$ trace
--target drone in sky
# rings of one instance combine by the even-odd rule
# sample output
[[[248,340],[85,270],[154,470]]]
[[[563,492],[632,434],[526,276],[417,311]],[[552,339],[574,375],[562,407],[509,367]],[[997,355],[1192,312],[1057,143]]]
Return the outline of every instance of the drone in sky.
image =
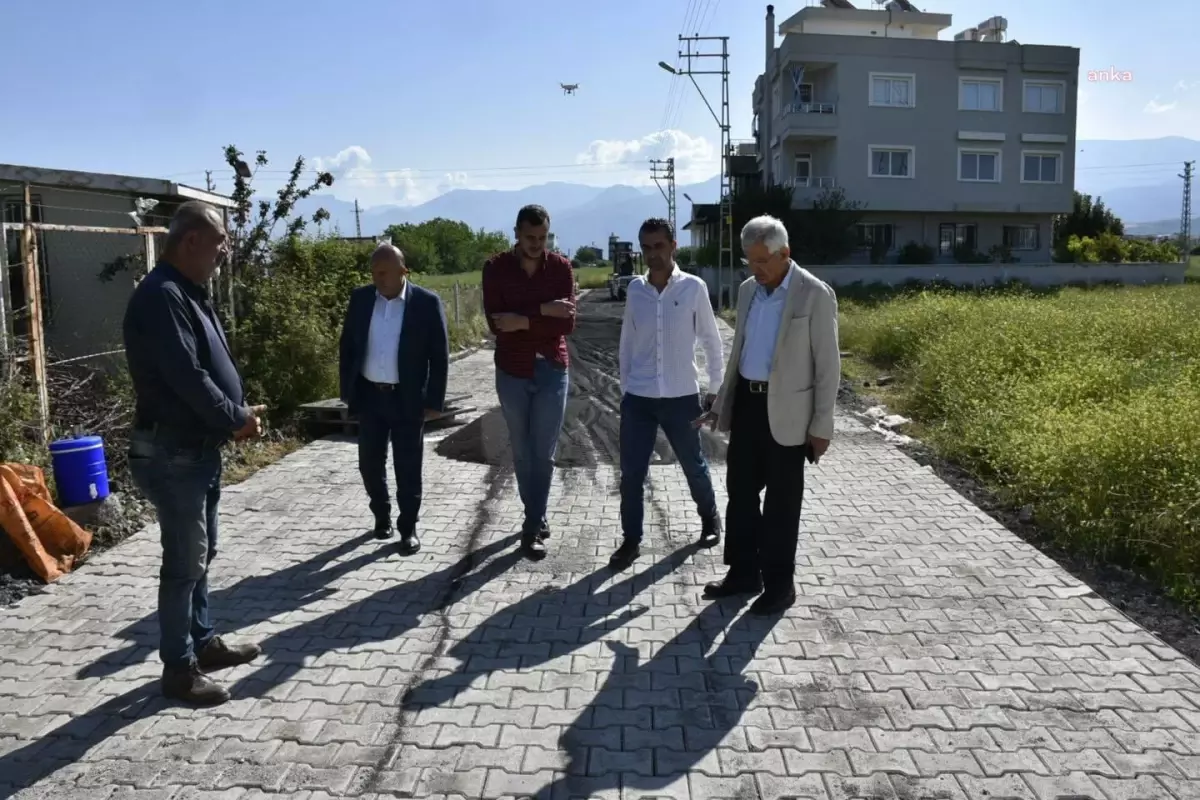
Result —
[[[560,87],[563,89],[564,95],[574,95],[580,84],[568,84],[560,83]]]

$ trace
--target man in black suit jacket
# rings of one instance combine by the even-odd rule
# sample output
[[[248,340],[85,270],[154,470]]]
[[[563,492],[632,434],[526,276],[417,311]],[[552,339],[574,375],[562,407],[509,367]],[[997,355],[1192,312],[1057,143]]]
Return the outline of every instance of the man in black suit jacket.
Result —
[[[399,510],[400,551],[405,554],[416,553],[421,546],[415,530],[422,496],[423,423],[444,409],[449,359],[448,327],[440,296],[411,283],[402,251],[387,242],[374,251],[371,262],[373,284],[354,290],[348,305],[340,341],[340,374],[341,398],[359,421],[358,446],[359,466],[374,517],[376,538],[385,539],[392,535],[391,510],[386,478],[387,449],[391,443]]]

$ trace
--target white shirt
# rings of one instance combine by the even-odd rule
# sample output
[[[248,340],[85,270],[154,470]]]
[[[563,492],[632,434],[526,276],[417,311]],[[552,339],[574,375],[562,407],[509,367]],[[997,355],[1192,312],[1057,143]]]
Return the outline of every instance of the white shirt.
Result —
[[[696,346],[698,341],[704,352],[710,393],[717,392],[723,381],[723,345],[705,282],[699,277],[683,272],[675,266],[666,286],[661,293],[642,276],[635,277],[627,289],[626,304],[620,339],[619,366],[622,392],[653,398],[671,398],[697,394],[700,390]]]
[[[364,378],[372,383],[393,384],[400,383],[398,359],[399,345],[409,287],[407,280],[404,288],[398,296],[390,300],[377,293],[369,329],[366,354],[364,360],[362,372]]]
[[[769,293],[762,285],[756,286],[747,315],[745,337],[739,361],[739,374],[747,380],[765,382],[769,381],[778,333],[780,329],[791,273],[790,266],[779,286]]]

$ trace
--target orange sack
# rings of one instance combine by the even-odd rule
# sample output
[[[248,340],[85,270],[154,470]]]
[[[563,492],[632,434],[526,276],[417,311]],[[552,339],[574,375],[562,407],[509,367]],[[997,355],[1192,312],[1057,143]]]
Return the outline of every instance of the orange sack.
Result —
[[[30,566],[45,582],[50,583],[71,571],[76,561],[87,553],[92,543],[92,534],[78,525],[53,504],[41,468],[29,465],[6,463],[0,465],[0,525],[21,552]]]

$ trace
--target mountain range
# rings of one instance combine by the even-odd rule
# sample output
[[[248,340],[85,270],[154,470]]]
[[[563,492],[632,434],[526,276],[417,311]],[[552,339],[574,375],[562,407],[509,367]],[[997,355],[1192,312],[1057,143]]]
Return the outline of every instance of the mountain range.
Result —
[[[592,186],[561,182],[553,182],[514,190],[484,190],[456,189],[417,206],[377,206],[362,210],[360,221],[363,236],[378,236],[388,225],[420,222],[439,217],[465,221],[473,227],[510,232],[517,209],[528,203],[539,203],[551,211],[552,223],[560,248],[569,252],[582,245],[606,246],[610,233],[632,240],[641,221],[650,216],[666,216],[667,205],[657,186]],[[1129,234],[1168,234],[1178,232],[1183,182],[1177,175],[1187,160],[1200,160],[1200,141],[1179,137],[1142,140],[1079,140],[1076,161],[1076,190],[1103,198],[1106,205],[1125,222]],[[309,215],[320,206],[331,212],[331,223],[345,236],[355,232],[354,205],[325,193],[308,198],[297,209]],[[678,217],[680,223],[691,217],[688,195],[697,202],[717,202],[719,179],[715,176],[706,182],[677,187]],[[1192,229],[1200,232],[1200,220],[1195,221]]]

